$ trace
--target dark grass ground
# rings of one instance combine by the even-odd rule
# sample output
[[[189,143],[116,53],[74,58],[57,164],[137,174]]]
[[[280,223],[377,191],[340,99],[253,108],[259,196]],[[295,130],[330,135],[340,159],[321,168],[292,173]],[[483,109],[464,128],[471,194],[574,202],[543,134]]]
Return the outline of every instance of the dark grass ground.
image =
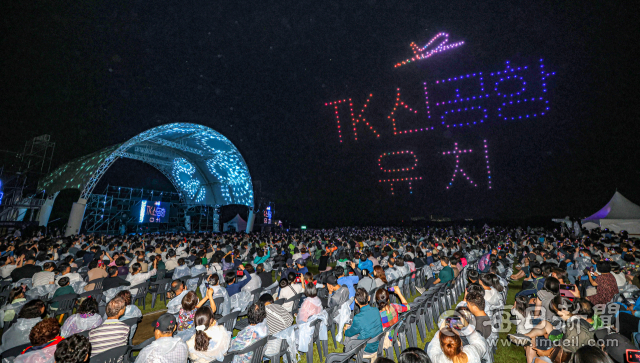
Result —
[[[149,295],[146,300],[146,307],[141,309],[144,315],[142,320],[139,324],[135,335],[133,339],[133,345],[138,344],[153,336],[153,329],[152,324],[155,320],[159,316],[166,311],[166,306],[160,298],[155,307],[151,309],[151,296]],[[499,334],[498,348],[494,358],[496,363],[512,363],[525,361],[525,356],[523,348],[509,344],[506,336],[508,332]],[[503,317],[503,325],[507,326],[510,316],[510,309],[515,299],[515,294],[521,289],[522,280],[517,281],[513,281],[509,286],[507,301]],[[435,334],[436,330],[427,333],[426,339],[423,342],[418,334],[418,344],[420,348],[424,348],[425,344],[430,341]],[[343,347],[339,342],[337,350],[334,348],[333,341],[329,335],[329,353],[336,352],[342,352]],[[313,363],[317,363],[321,362],[316,350],[314,349]],[[317,273],[317,266],[310,266],[309,269],[313,274]],[[306,354],[300,356],[300,363],[306,362]],[[408,302],[412,302],[417,295],[415,296],[407,297]],[[511,327],[510,332],[515,332],[515,325]],[[234,336],[239,330],[234,330]]]

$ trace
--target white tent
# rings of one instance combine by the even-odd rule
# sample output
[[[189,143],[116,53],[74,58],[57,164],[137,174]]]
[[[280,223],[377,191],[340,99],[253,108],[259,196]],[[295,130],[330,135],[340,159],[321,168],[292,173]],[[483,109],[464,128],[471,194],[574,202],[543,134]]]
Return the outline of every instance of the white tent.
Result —
[[[239,231],[245,231],[246,229],[247,222],[240,217],[238,213],[234,218],[227,222],[223,224],[223,231],[226,232],[230,230]]]
[[[614,195],[611,199],[604,207],[594,214],[582,220],[582,224],[584,228],[591,229],[599,227],[603,229],[607,228],[617,233],[624,230],[631,234],[640,235],[640,207],[627,199],[623,195],[616,191]]]

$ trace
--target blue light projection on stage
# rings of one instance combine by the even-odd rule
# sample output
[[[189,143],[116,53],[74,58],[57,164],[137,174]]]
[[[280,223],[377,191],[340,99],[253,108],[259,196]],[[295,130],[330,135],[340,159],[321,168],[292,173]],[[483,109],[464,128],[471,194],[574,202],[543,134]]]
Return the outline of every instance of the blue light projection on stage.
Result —
[[[205,188],[200,186],[201,182],[192,176],[196,173],[196,168],[184,158],[175,158],[174,160],[172,174],[181,189],[187,194],[188,198],[193,199],[197,202],[202,202],[206,196],[206,192]]]
[[[232,151],[227,152],[217,152],[214,157],[206,161],[209,172],[217,178],[219,182],[227,186],[227,188],[221,188],[223,196],[226,202],[245,205],[251,205],[253,201],[253,190],[248,170],[237,154]]]

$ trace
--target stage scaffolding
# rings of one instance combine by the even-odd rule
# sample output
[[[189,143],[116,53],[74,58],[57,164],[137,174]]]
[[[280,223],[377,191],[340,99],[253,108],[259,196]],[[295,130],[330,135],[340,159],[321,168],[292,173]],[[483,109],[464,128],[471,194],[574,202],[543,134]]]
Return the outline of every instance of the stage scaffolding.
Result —
[[[116,235],[136,233],[184,232],[219,231],[219,216],[213,206],[192,205],[183,202],[180,193],[153,190],[149,189],[122,187],[116,186],[108,186],[102,194],[91,194],[87,202],[87,206],[82,224],[84,233],[104,235]],[[140,207],[141,201],[170,203],[170,207],[168,223],[139,223],[135,214],[135,209]]]

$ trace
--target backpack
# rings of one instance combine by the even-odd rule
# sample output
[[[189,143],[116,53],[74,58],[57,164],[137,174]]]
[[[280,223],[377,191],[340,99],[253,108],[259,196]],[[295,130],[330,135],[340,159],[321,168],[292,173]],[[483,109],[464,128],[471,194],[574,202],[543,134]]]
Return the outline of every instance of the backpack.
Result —
[[[491,253],[489,252],[481,257],[478,262],[478,268],[479,272],[484,273],[488,272],[491,265],[491,263],[490,259]]]

